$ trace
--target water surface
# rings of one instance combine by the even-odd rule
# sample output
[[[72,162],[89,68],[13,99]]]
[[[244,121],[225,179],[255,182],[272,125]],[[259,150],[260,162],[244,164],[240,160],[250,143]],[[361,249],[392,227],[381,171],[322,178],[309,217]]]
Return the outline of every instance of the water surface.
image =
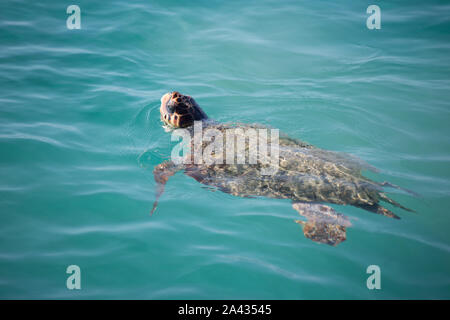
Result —
[[[67,3],[51,1],[41,4],[21,0],[0,2],[0,298],[98,299],[102,298],[189,299],[214,298],[293,299],[316,298],[350,299],[411,298],[450,298],[450,168],[450,80],[450,5],[445,1],[376,1],[382,11],[382,30],[366,29],[366,1],[148,1],[140,0],[99,2],[80,0],[82,30],[66,29]],[[211,118],[221,121],[256,122],[269,125],[322,148],[354,154],[381,170],[367,175],[377,181],[389,181],[420,193],[419,199],[393,190],[392,198],[416,210],[417,214],[394,210],[403,219],[396,221],[351,207],[332,206],[349,216],[354,226],[347,231],[347,241],[334,248],[308,241],[293,220],[299,218],[288,201],[268,199],[246,199],[208,190],[194,180],[179,173],[170,179],[155,216],[148,216],[154,197],[153,167],[169,157],[173,143],[161,127],[158,108],[161,95],[174,89],[194,97]],[[82,270],[82,290],[66,289],[66,267],[75,263]],[[366,267],[378,264],[382,274],[382,289],[371,291],[366,288]]]

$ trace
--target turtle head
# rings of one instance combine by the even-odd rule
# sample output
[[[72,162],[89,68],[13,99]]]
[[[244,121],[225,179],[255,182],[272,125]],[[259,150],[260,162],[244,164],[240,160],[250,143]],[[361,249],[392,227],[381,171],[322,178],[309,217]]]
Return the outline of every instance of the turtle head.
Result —
[[[181,94],[176,91],[164,94],[161,99],[161,105],[160,109],[161,119],[165,124],[175,128],[183,128],[191,126],[196,121],[202,120],[208,118],[204,112],[192,97]]]

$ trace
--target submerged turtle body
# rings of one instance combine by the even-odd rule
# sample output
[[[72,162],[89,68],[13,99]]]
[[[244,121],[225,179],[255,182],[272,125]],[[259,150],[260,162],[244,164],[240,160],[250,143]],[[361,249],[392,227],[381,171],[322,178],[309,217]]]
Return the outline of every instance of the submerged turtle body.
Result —
[[[380,205],[380,200],[409,211],[382,193],[383,186],[397,187],[387,183],[377,183],[361,175],[361,169],[371,169],[371,167],[360,160],[345,154],[323,150],[301,141],[284,136],[280,136],[277,150],[280,157],[274,174],[263,174],[263,170],[271,165],[266,163],[245,164],[229,163],[219,164],[193,163],[192,154],[186,163],[177,165],[172,162],[165,162],[157,166],[154,171],[155,179],[158,184],[157,199],[162,194],[164,186],[170,176],[180,170],[203,184],[216,187],[222,191],[236,196],[247,197],[259,196],[292,200],[293,208],[301,215],[307,219],[306,221],[299,220],[295,221],[302,225],[305,236],[316,242],[336,245],[346,239],[346,227],[351,225],[348,218],[323,203],[355,206],[376,213],[399,219],[397,215]],[[161,118],[164,123],[175,128],[184,127],[193,134],[193,121],[202,121],[203,130],[214,130],[221,133],[226,146],[226,130],[237,129],[236,134],[244,134],[247,129],[261,129],[261,126],[245,124],[221,124],[208,120],[205,114],[191,97],[174,92],[164,95],[161,101]],[[190,145],[193,151],[200,148],[203,153],[214,140],[195,145],[193,137]],[[248,157],[249,143],[245,143],[245,151]],[[184,121],[180,121],[179,113],[184,115]],[[157,206],[156,200],[152,212]]]

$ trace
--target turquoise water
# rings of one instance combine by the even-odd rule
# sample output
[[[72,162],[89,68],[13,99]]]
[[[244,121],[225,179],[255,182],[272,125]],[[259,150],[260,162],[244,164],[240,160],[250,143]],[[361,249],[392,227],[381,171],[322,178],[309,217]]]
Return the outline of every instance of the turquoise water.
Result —
[[[0,298],[176,299],[206,298],[307,299],[450,298],[450,125],[450,5],[445,1],[375,1],[381,8],[381,30],[368,30],[366,24],[368,1],[146,1],[140,0],[99,2],[80,0],[75,3],[48,0],[45,4],[8,0],[0,2]],[[169,158],[173,143],[161,127],[158,108],[161,95],[173,89],[194,96],[210,117],[222,121],[257,122],[270,125],[322,148],[354,154],[380,169],[380,173],[366,173],[377,182],[387,180],[421,194],[418,198],[393,190],[391,197],[418,213],[394,210],[403,219],[394,220],[346,206],[332,206],[349,216],[354,226],[347,231],[347,241],[334,248],[307,240],[293,220],[299,217],[288,201],[268,199],[246,199],[208,190],[193,179],[179,173],[170,179],[155,215],[149,216],[154,196],[153,166]],[[81,30],[66,29],[66,7],[76,3],[81,9]],[[75,264],[81,268],[81,290],[66,289],[66,267]],[[381,290],[366,289],[366,267],[377,264],[381,269]]]

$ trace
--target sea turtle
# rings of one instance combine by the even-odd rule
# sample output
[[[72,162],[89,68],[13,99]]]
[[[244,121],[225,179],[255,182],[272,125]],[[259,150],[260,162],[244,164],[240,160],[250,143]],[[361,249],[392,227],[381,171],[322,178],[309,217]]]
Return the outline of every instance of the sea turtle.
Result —
[[[379,183],[364,177],[361,173],[361,169],[375,169],[362,161],[345,154],[320,149],[310,144],[281,134],[278,141],[278,150],[277,170],[272,174],[262,174],[263,169],[267,169],[271,164],[259,162],[251,164],[247,163],[200,163],[193,161],[193,152],[186,155],[184,163],[166,161],[156,166],[153,172],[157,187],[156,199],[151,214],[155,210],[159,199],[170,176],[181,170],[201,183],[213,187],[230,194],[243,197],[255,197],[262,196],[272,198],[291,199],[293,208],[307,220],[294,220],[302,226],[304,235],[314,241],[334,246],[346,240],[346,230],[351,224],[348,218],[324,203],[355,206],[371,212],[398,219],[397,215],[382,206],[380,200],[408,211],[412,211],[386,196],[383,192],[383,187],[401,188],[387,182]],[[206,151],[208,144],[203,141],[195,146],[194,123],[201,123],[201,130],[212,129],[222,134],[221,138],[227,137],[225,131],[231,129],[260,129],[265,127],[252,124],[224,124],[210,120],[193,98],[175,91],[162,96],[160,109],[161,119],[165,126],[175,130],[187,130],[189,134],[191,151]],[[246,148],[240,151],[249,156],[250,143],[244,138]],[[235,130],[239,135],[245,130]]]

